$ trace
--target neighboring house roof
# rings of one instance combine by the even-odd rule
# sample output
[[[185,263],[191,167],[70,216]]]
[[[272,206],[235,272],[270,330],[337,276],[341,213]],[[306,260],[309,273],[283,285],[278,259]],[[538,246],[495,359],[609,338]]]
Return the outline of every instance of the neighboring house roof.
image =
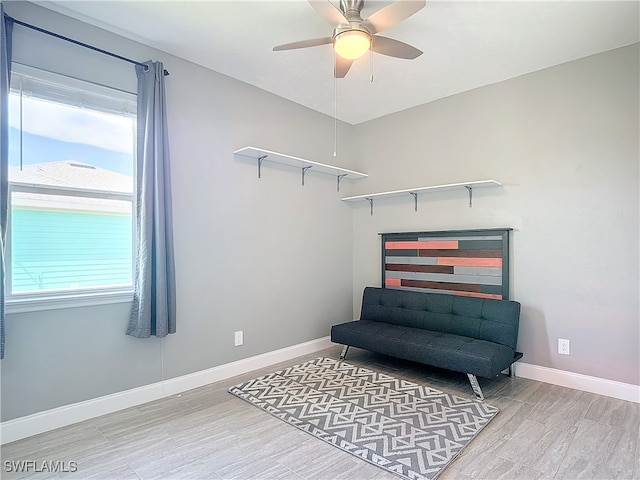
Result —
[[[133,178],[126,175],[80,162],[70,160],[22,166],[22,168],[11,166],[9,170],[9,180],[12,182],[74,188],[80,188],[94,190],[127,193],[133,193]]]
[[[91,213],[131,214],[131,201],[100,198],[88,198],[84,196],[73,195],[73,190],[82,189],[103,192],[126,193],[133,193],[133,179],[129,176],[76,161],[61,161],[56,162],[27,165],[22,168],[11,166],[9,170],[9,179],[11,183],[41,186],[57,187],[61,189],[69,188],[69,195],[63,195],[18,191],[14,191],[12,195],[12,206],[40,210],[61,210]]]

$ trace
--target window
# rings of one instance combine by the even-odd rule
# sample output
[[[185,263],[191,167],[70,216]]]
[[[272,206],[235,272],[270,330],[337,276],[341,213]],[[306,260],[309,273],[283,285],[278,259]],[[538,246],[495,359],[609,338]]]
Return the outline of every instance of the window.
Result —
[[[9,304],[57,299],[83,298],[132,291],[133,243],[135,125],[136,99],[135,95],[18,65],[13,65],[9,106],[9,198],[10,206],[7,251],[7,297]]]

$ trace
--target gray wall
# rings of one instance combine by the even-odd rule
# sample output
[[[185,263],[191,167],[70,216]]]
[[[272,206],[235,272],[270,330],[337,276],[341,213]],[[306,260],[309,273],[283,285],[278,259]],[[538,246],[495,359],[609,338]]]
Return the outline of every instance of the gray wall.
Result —
[[[30,4],[9,1],[5,8],[11,16],[138,60],[161,60],[171,74],[167,79],[168,120],[170,132],[177,280],[178,332],[162,341],[155,338],[140,340],[125,335],[130,303],[8,315],[6,325],[6,356],[2,363],[2,421],[63,405],[140,386],[326,336],[332,323],[352,319],[352,211],[339,197],[350,192],[349,181],[338,194],[333,177],[309,172],[305,187],[301,187],[299,170],[263,167],[263,179],[258,181],[256,164],[235,159],[232,153],[237,148],[252,145],[351,168],[349,145],[340,141],[338,159],[333,158],[333,119],[201,67]],[[135,74],[133,66],[16,26],[14,34],[14,61],[129,90],[135,92]],[[245,345],[233,347],[234,330],[244,330]],[[346,139],[353,126],[339,124],[339,140]],[[164,374],[161,360],[164,346]]]
[[[363,286],[380,284],[379,232],[513,226],[513,298],[523,302],[520,347],[528,363],[638,384],[638,261],[638,47],[621,49],[451,97],[358,126],[339,124],[339,158],[333,159],[333,119],[201,67],[30,4],[7,2],[6,10],[16,17],[133,58],[161,60],[172,74],[167,80],[168,110],[171,141],[178,298],[178,333],[164,339],[136,339],[124,335],[130,305],[122,304],[8,315],[6,357],[2,362],[2,421],[140,386],[325,336],[331,324],[350,319],[358,311]],[[355,184],[353,194],[492,177],[506,184],[503,188],[475,192],[475,207],[469,210],[464,192],[421,196],[419,212],[414,214],[411,199],[379,200],[372,218],[365,203],[349,207],[338,200],[351,192],[348,184],[339,195],[332,178],[312,174],[302,189],[298,172],[283,168],[264,168],[262,181],[257,181],[255,164],[235,160],[231,152],[248,144],[366,171],[370,177]],[[133,91],[136,87],[133,66],[15,27],[15,61]],[[554,353],[557,336],[572,340],[572,356],[561,357]],[[233,348],[233,330],[245,331],[245,346]]]
[[[637,44],[460,94],[357,126],[359,168],[365,168],[370,177],[357,184],[354,194],[474,180],[497,179],[505,187],[474,191],[474,207],[469,209],[466,191],[421,195],[418,212],[414,214],[412,197],[376,201],[373,218],[365,201],[354,208],[354,314],[358,313],[363,286],[380,284],[380,232],[506,227],[513,227],[512,297],[523,304],[519,342],[526,363],[640,385],[639,266],[639,50]],[[557,355],[557,337],[571,339],[571,356]]]

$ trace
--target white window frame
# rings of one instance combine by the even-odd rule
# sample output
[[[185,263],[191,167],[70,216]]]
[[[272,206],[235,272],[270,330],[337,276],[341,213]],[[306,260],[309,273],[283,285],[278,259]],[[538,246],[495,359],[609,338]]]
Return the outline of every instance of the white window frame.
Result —
[[[74,290],[57,290],[21,293],[12,293],[11,226],[12,194],[20,192],[115,200],[131,201],[132,209],[132,282],[135,281],[136,235],[136,196],[134,179],[132,193],[128,193],[72,188],[66,188],[9,181],[8,194],[8,212],[5,275],[6,287],[5,296],[7,314],[118,303],[131,302],[133,298],[133,285],[121,286],[89,288]],[[12,84],[14,76],[32,77],[38,80],[62,85],[67,88],[77,89],[101,97],[113,100],[95,108],[92,104],[89,108],[100,111],[135,116],[137,98],[135,94],[88,82],[23,65],[14,63],[12,67]],[[81,96],[71,100],[81,103],[85,100]],[[110,104],[122,103],[115,110]],[[133,172],[135,177],[135,153],[134,151]],[[55,100],[62,103],[60,98]]]

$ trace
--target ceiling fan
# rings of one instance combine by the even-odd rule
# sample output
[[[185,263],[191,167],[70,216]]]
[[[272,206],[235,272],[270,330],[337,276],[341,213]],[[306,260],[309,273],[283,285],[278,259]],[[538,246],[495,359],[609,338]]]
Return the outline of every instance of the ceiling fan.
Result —
[[[412,46],[400,41],[377,35],[377,33],[396,25],[414,14],[426,5],[426,0],[406,1],[398,1],[375,12],[366,19],[361,18],[361,12],[364,5],[364,0],[340,0],[340,10],[327,0],[309,0],[309,4],[330,24],[334,27],[332,36],[306,40],[275,46],[272,51],[279,51],[311,47],[328,44],[332,44],[336,54],[335,58],[334,77],[339,78],[345,77],[355,59],[359,58],[369,51],[393,57],[408,59],[414,59],[421,55],[422,51]]]

